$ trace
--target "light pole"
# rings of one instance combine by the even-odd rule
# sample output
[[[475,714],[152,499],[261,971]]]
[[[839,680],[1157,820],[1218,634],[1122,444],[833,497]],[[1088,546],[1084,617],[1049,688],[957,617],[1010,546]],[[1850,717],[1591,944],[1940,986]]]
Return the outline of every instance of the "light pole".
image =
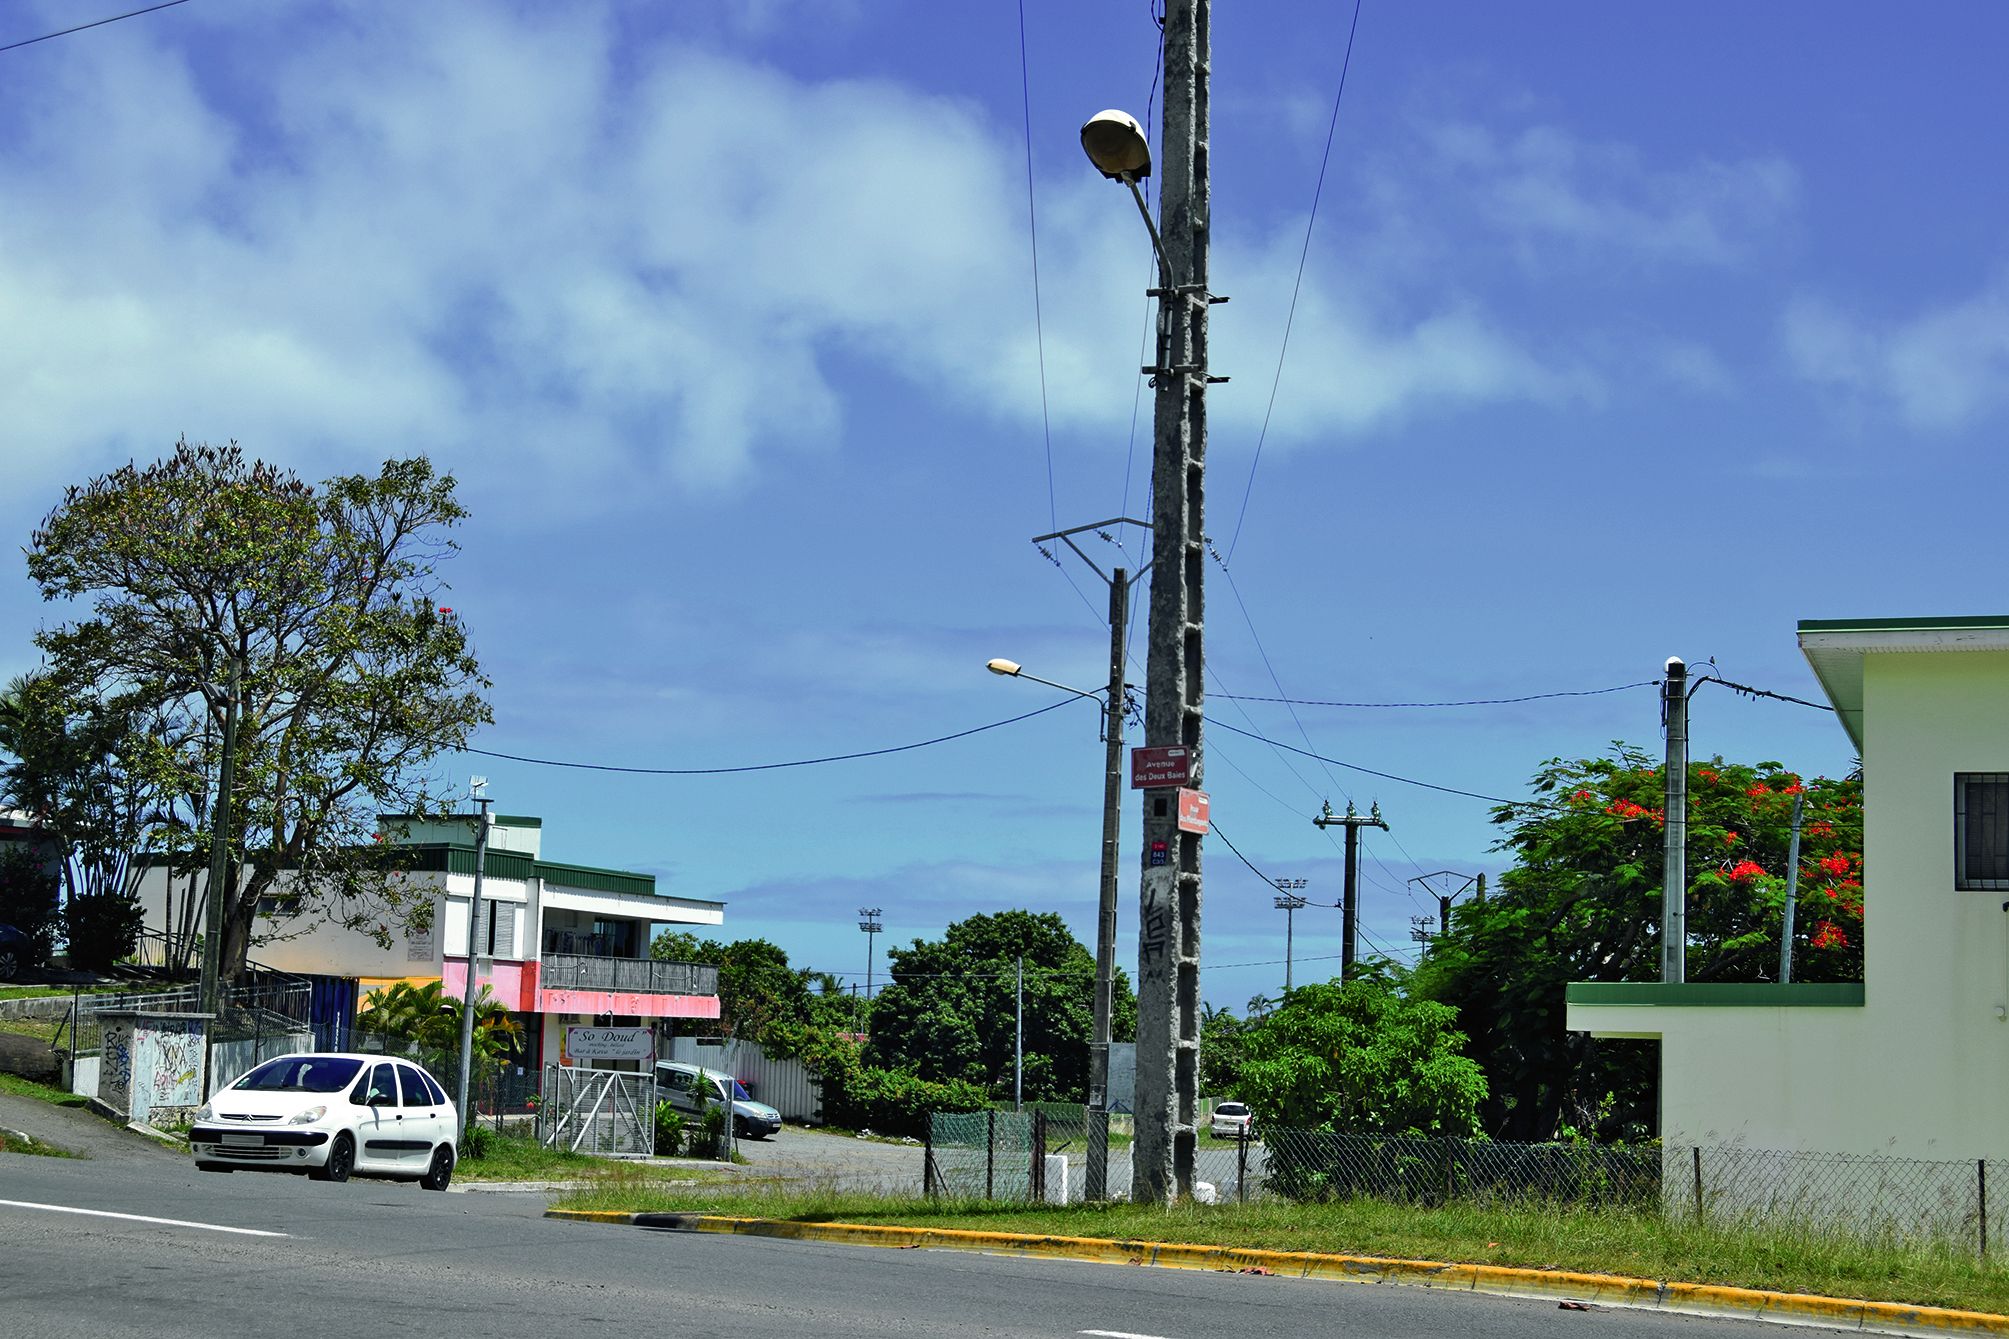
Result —
[[[461,1020],[457,1093],[460,1119],[464,1128],[473,1122],[470,1101],[474,1019],[477,996],[479,922],[481,913],[484,870],[489,836],[489,798],[485,793],[487,778],[477,777],[470,782],[471,799],[479,808],[472,892],[469,907],[466,942],[466,972]]]
[[[1108,1100],[1109,1051],[1112,1038],[1114,961],[1117,919],[1121,778],[1125,690],[1121,631],[1126,618],[1128,585],[1120,568],[1111,581],[1111,677],[1104,714],[1105,767],[1102,844],[1099,883],[1096,970],[1090,1064],[1089,1109],[1084,1198],[1097,1202],[1107,1198]],[[1017,662],[995,658],[986,665],[995,674],[1026,679],[1094,700],[1091,693],[1025,673]]]
[[[1307,886],[1307,880],[1302,878],[1277,878],[1272,881],[1281,894],[1274,899],[1274,907],[1287,911],[1286,970],[1284,988],[1286,997],[1293,988],[1292,969],[1294,929],[1294,912],[1307,906],[1307,899],[1297,891]]]
[[[868,943],[868,953],[865,997],[867,1015],[869,1018],[873,975],[873,951],[876,934],[881,932],[883,928],[880,918],[881,908],[859,908],[859,929],[867,935]]]
[[[1203,626],[1205,402],[1208,385],[1207,315],[1216,297],[1208,291],[1210,0],[1167,0],[1164,9],[1163,154],[1159,224],[1150,231],[1159,262],[1157,354],[1147,372],[1155,389],[1152,501],[1154,525],[1148,644],[1145,744],[1150,748],[1186,749],[1189,787],[1202,786]],[[1133,1202],[1165,1203],[1193,1195],[1196,1151],[1202,894],[1200,833],[1182,830],[1175,798],[1162,788],[1144,790],[1142,875],[1140,887],[1136,1129],[1133,1153]],[[1082,147],[1100,173],[1128,187],[1150,226],[1138,183],[1152,171],[1150,144],[1137,120],[1122,112],[1103,112],[1082,126]]]

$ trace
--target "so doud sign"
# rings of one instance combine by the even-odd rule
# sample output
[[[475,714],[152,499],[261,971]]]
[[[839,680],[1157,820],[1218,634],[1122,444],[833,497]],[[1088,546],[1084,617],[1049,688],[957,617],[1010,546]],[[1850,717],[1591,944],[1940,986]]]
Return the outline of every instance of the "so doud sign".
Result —
[[[566,1027],[564,1050],[569,1063],[598,1060],[626,1060],[652,1062],[655,1054],[654,1031],[650,1026],[610,1027],[574,1025]]]

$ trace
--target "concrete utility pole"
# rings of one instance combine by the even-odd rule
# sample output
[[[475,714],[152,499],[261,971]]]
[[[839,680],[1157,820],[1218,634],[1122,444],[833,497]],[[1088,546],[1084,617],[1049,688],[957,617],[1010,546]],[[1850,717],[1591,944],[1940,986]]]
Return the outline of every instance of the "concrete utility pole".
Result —
[[[1089,1091],[1084,1196],[1089,1201],[1107,1200],[1108,1102],[1109,1051],[1112,1038],[1113,1000],[1119,883],[1120,807],[1123,786],[1122,757],[1127,699],[1124,638],[1129,618],[1130,588],[1144,573],[1129,574],[1120,566],[1107,573],[1075,543],[1074,536],[1090,531],[1105,532],[1118,525],[1144,526],[1144,522],[1124,516],[1033,538],[1036,545],[1059,539],[1106,582],[1109,588],[1110,672],[1104,709],[1105,774]]]
[[[1154,530],[1147,672],[1146,745],[1189,749],[1189,787],[1203,786],[1203,481],[1206,439],[1208,292],[1210,0],[1167,0],[1164,18],[1164,89],[1159,233],[1163,249],[1158,305],[1158,358],[1149,372],[1155,387],[1153,491]],[[1174,795],[1160,789],[1144,793],[1144,859],[1140,895],[1139,1002],[1132,1199],[1140,1203],[1163,1203],[1192,1196],[1196,1149],[1202,897],[1201,837],[1179,828]]]
[[[1358,926],[1358,834],[1360,827],[1371,826],[1387,831],[1390,827],[1382,818],[1377,802],[1373,803],[1369,816],[1360,816],[1350,801],[1345,816],[1334,816],[1328,803],[1324,805],[1322,814],[1313,818],[1314,824],[1323,828],[1336,825],[1345,827],[1345,874],[1342,901],[1343,934],[1341,976],[1342,983],[1351,977],[1356,957]]]
[[[1663,710],[1666,733],[1666,756],[1664,788],[1663,973],[1663,982],[1678,983],[1685,981],[1685,842],[1686,838],[1688,677],[1686,664],[1676,656],[1666,661],[1663,694]]]
[[[1162,21],[1164,61],[1163,172],[1158,225],[1153,226],[1138,182],[1152,171],[1150,141],[1133,117],[1116,110],[1099,113],[1081,127],[1083,149],[1100,172],[1131,190],[1159,258],[1157,353],[1148,373],[1155,390],[1153,488],[1154,528],[1147,675],[1146,746],[1152,750],[1184,750],[1185,786],[1198,790],[1202,781],[1203,622],[1205,391],[1216,381],[1207,371],[1207,313],[1218,297],[1208,292],[1210,0],[1167,0]],[[1165,787],[1146,787],[1140,905],[1136,1111],[1132,1199],[1164,1204],[1192,1194],[1197,1114],[1202,820],[1182,824],[1178,798]]]
[[[230,812],[234,780],[234,760],[242,680],[242,663],[232,658],[226,699],[216,799],[210,836],[210,866],[206,897],[200,987],[200,1011],[213,1015],[220,1013],[221,995],[221,954],[228,894],[234,884],[229,857]]]
[[[472,890],[467,927],[467,959],[461,1025],[457,1097],[459,1116],[464,1128],[472,1122],[471,1093],[471,1073],[478,978],[478,954],[484,873],[490,826],[489,811],[490,799],[485,795],[486,779],[477,777],[471,783],[472,798],[479,809]]]
[[[1779,978],[1781,984],[1791,983],[1792,959],[1796,906],[1798,887],[1805,791],[1795,792],[1789,848],[1787,882],[1783,912]]]

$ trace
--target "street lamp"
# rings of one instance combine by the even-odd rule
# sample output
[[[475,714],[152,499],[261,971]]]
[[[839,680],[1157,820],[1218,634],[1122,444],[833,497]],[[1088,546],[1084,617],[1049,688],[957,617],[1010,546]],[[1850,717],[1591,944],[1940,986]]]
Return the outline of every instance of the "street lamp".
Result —
[[[1307,898],[1295,890],[1306,888],[1308,880],[1301,878],[1280,878],[1273,879],[1273,883],[1281,892],[1275,899],[1273,905],[1287,912],[1286,969],[1284,988],[1287,997],[1293,987],[1292,968],[1294,928],[1294,912],[1307,906]]]
[[[1105,772],[1102,845],[1099,880],[1095,987],[1089,1085],[1089,1118],[1084,1195],[1090,1202],[1107,1199],[1108,1079],[1113,1023],[1113,986],[1118,894],[1118,851],[1120,840],[1121,769],[1125,700],[1121,636],[1122,618],[1113,620],[1111,674],[1105,706]],[[1098,695],[1026,673],[1017,662],[999,658],[988,662],[987,669],[1002,676],[1027,679],[1081,697],[1095,699]],[[1120,571],[1112,589],[1127,593]]]
[[[860,921],[859,929],[867,934],[868,942],[868,966],[866,984],[866,1002],[869,1009],[872,991],[873,949],[876,934],[882,931],[883,927],[880,920],[881,908],[859,908]]]

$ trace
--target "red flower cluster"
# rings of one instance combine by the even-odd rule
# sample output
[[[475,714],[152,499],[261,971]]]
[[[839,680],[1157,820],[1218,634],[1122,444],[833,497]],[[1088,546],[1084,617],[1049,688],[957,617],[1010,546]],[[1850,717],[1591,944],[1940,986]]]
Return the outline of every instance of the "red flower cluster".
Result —
[[[1831,875],[1838,877],[1846,876],[1852,872],[1853,864],[1848,856],[1840,852],[1834,852],[1820,859],[1818,863],[1820,869]]]
[[[1658,821],[1662,820],[1664,816],[1661,810],[1646,808],[1629,800],[1616,799],[1607,808],[1607,812],[1625,821],[1645,817]]]
[[[1734,830],[1725,832],[1723,840],[1725,845],[1728,846],[1735,844],[1740,837],[1740,833]]]
[[[1726,877],[1734,882],[1741,882],[1756,878],[1764,877],[1766,872],[1757,862],[1745,858],[1726,872]]]
[[[1809,942],[1813,948],[1848,948],[1850,942],[1847,934],[1832,922],[1823,921],[1818,924],[1816,932]]]
[[[1705,767],[1698,769],[1697,775],[1706,782],[1712,784],[1720,782],[1720,774],[1713,770]]]

